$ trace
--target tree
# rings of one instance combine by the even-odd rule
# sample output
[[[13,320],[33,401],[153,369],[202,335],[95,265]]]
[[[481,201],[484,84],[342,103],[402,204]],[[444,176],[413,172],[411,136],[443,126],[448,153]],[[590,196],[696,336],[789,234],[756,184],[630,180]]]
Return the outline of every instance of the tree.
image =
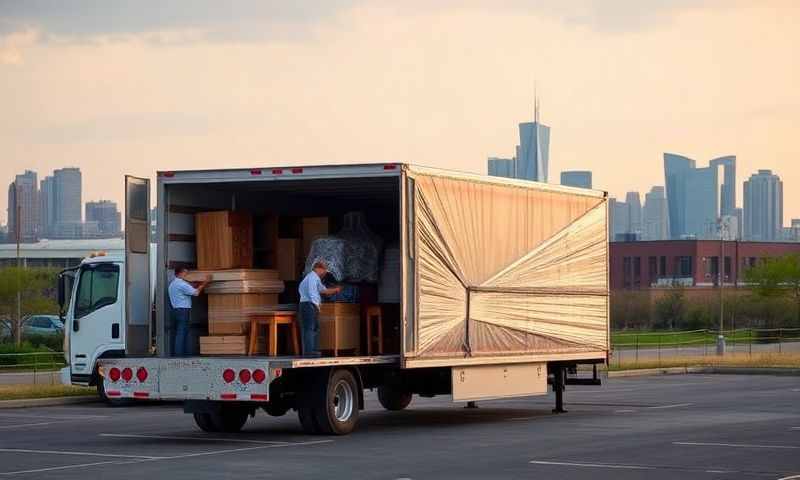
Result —
[[[56,303],[52,296],[52,292],[55,288],[57,271],[47,268],[28,268],[9,267],[0,269],[0,320],[9,325],[17,346],[21,343],[22,327],[22,320],[26,315],[35,314],[55,313],[57,309]],[[20,316],[17,315],[17,301],[18,297],[20,302]]]
[[[776,258],[767,259],[758,265],[752,267],[745,272],[745,278],[752,287],[756,295],[765,298],[792,298],[797,308],[797,322],[800,327],[800,254],[794,254]]]
[[[663,328],[672,330],[678,327],[682,327],[687,313],[687,307],[684,293],[682,287],[672,287],[665,295],[656,301],[655,308],[656,324],[657,328]]]

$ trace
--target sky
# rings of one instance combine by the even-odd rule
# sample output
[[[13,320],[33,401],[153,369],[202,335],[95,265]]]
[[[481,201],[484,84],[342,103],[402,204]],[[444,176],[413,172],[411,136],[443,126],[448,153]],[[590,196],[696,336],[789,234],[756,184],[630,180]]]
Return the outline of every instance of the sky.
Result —
[[[592,169],[595,186],[617,197],[663,184],[663,152],[683,153],[705,166],[711,158],[732,154],[738,157],[738,206],[742,206],[742,182],[758,169],[770,168],[784,180],[785,219],[800,218],[800,88],[800,1],[675,0],[405,1],[310,0],[306,1],[80,1],[0,0],[0,189],[25,169],[35,169],[41,177],[62,166],[78,166],[83,172],[84,200],[110,199],[122,203],[123,174],[152,177],[160,170],[377,162],[407,162],[485,174],[487,156],[512,156],[518,140],[517,123],[532,120],[534,88],[540,97],[542,122],[551,127],[550,182],[557,182],[561,170]],[[0,194],[0,223],[6,220],[6,193]]]

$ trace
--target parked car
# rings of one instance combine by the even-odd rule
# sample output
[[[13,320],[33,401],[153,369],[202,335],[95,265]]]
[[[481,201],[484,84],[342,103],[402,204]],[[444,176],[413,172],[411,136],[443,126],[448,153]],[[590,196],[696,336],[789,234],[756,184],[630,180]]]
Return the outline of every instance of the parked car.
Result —
[[[64,331],[64,324],[57,315],[31,315],[23,319],[23,336],[34,335],[43,335],[47,336],[52,335],[62,335]]]

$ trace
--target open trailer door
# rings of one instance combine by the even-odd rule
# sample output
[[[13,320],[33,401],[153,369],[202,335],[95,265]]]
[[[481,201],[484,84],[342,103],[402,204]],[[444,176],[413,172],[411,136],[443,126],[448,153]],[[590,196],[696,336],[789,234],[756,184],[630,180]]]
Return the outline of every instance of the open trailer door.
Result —
[[[126,355],[147,355],[150,351],[151,300],[150,295],[150,218],[150,179],[125,176],[125,249]]]

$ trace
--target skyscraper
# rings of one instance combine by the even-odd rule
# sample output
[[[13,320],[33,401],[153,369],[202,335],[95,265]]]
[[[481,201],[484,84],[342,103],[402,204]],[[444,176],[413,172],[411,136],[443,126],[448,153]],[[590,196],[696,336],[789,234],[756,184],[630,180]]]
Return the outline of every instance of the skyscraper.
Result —
[[[512,178],[515,178],[515,158],[508,159],[510,158],[488,157],[488,175],[493,176]]]
[[[716,237],[713,227],[722,214],[736,216],[735,197],[735,156],[722,157],[712,160],[709,166],[704,168],[696,168],[695,161],[684,156],[664,152],[665,183],[669,215],[669,225],[670,237],[676,239],[692,236],[700,238],[709,237]],[[722,176],[723,183],[718,182]],[[720,175],[720,167],[724,168]]]
[[[628,233],[642,234],[642,209],[639,192],[627,192],[625,204],[627,205],[629,222],[628,227]]]
[[[55,202],[54,229],[54,238],[76,238],[76,232],[81,232],[82,210],[82,177],[79,168],[62,168],[54,171],[53,184]]]
[[[98,235],[108,237],[119,236],[121,229],[121,215],[117,207],[116,203],[108,200],[102,200],[94,202],[87,202],[85,206],[85,214],[86,223],[97,222]]]
[[[54,186],[54,180],[52,176],[48,176],[40,181],[39,202],[39,236],[47,238],[51,235],[55,222],[56,204]]]
[[[668,210],[664,187],[660,186],[653,186],[649,192],[645,194],[645,201],[643,209],[642,220],[643,225],[642,229],[644,239],[649,240],[663,240],[668,238]]]
[[[537,98],[534,105],[534,122],[519,123],[520,144],[517,151],[516,164],[516,178],[544,182],[548,182],[550,127],[541,124],[539,120],[539,104]]]
[[[584,188],[592,188],[592,171],[563,171],[561,174],[561,185],[565,185],[570,186]]]
[[[39,207],[37,174],[33,171],[27,170],[22,174],[16,175],[15,180],[9,185],[8,192],[8,241],[16,241],[18,232],[20,242],[36,242],[39,223]]]
[[[783,184],[779,177],[770,170],[760,170],[744,182],[744,235],[746,240],[759,241],[773,241],[779,239],[782,230],[783,220]]]

